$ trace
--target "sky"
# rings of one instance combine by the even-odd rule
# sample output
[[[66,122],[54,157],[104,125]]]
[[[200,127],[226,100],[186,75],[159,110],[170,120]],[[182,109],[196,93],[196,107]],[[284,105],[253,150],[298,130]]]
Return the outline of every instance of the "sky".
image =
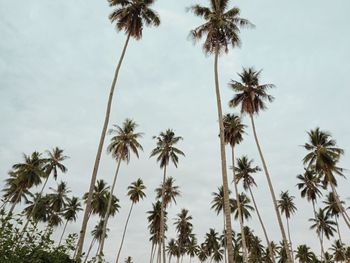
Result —
[[[111,10],[106,1],[89,0],[59,1],[34,0],[27,2],[0,0],[0,121],[0,189],[13,163],[21,162],[22,153],[43,152],[56,146],[61,147],[70,158],[65,162],[69,172],[59,175],[59,180],[67,181],[73,195],[81,197],[88,188],[104,116],[109,88],[126,35],[117,32],[108,19]],[[121,258],[132,256],[137,263],[149,258],[151,246],[147,226],[146,211],[150,210],[155,199],[154,189],[160,184],[162,172],[154,158],[149,158],[150,151],[156,146],[152,137],[170,127],[185,139],[177,145],[186,153],[186,158],[180,158],[179,167],[170,166],[168,172],[180,187],[182,195],[169,209],[169,237],[175,237],[172,221],[182,208],[189,209],[199,242],[203,242],[205,233],[212,227],[222,232],[222,218],[209,209],[213,193],[221,183],[218,127],[213,72],[213,57],[204,55],[200,44],[194,44],[188,37],[190,31],[203,21],[185,10],[193,4],[208,4],[203,0],[181,0],[173,1],[157,0],[153,7],[159,14],[162,22],[160,28],[144,28],[142,41],[131,40],[120,73],[113,102],[110,125],[122,123],[125,118],[131,118],[139,124],[138,130],[144,133],[141,143],[144,149],[139,159],[133,157],[128,165],[122,164],[115,192],[121,202],[121,212],[109,221],[110,231],[105,250],[108,260],[114,261],[130,203],[126,195],[126,187],[141,176],[147,188],[147,199],[135,205]],[[319,248],[315,233],[309,229],[308,218],[312,217],[311,204],[302,199],[296,187],[296,175],[303,172],[302,159],[306,151],[300,146],[307,141],[307,131],[317,127],[331,132],[340,147],[346,150],[339,166],[350,169],[350,135],[347,114],[350,110],[348,100],[350,93],[346,79],[350,70],[349,57],[350,37],[348,33],[350,2],[346,0],[328,1],[310,1],[235,0],[229,5],[241,7],[241,17],[248,18],[257,28],[241,31],[242,47],[219,57],[219,76],[224,113],[238,113],[237,109],[229,109],[228,102],[233,95],[227,84],[231,79],[238,80],[237,73],[244,67],[254,66],[258,70],[263,69],[260,82],[276,84],[276,88],[270,91],[276,100],[256,118],[257,130],[272,178],[276,193],[287,190],[294,196],[298,210],[290,222],[293,245],[306,243],[318,252]],[[271,240],[281,240],[265,177],[260,173],[255,176],[258,186],[254,192]],[[261,165],[247,117],[243,117],[243,122],[248,125],[244,141],[236,150],[236,156],[248,155],[257,165]],[[116,163],[104,149],[98,176],[111,184]],[[350,197],[348,180],[339,179],[339,193],[344,199]],[[247,224],[263,239],[262,232],[255,215]],[[345,224],[340,219],[343,241],[350,243],[350,239]],[[77,222],[68,226],[68,232],[79,232],[82,214]],[[95,217],[89,222],[88,232],[92,229],[99,218]],[[56,182],[51,178],[48,185],[55,188]],[[238,222],[233,222],[233,229],[239,231]],[[87,234],[86,248],[92,237]],[[54,233],[57,238],[60,234],[60,229]]]

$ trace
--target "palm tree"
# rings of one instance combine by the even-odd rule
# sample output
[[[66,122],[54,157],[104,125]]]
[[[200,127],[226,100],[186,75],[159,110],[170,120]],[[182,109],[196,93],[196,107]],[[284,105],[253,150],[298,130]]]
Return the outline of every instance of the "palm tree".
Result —
[[[126,258],[124,262],[127,263],[133,263],[132,256],[131,258],[130,256]]]
[[[317,128],[308,132],[309,142],[305,143],[304,147],[309,153],[304,157],[303,161],[309,168],[313,168],[316,172],[321,174],[323,176],[322,180],[325,187],[330,185],[341,214],[346,224],[350,229],[350,219],[340,201],[336,190],[337,182],[335,175],[344,176],[341,168],[337,167],[337,163],[344,152],[344,150],[340,148],[336,147],[336,141],[331,138],[331,134],[325,131],[319,130],[321,129],[317,127]]]
[[[77,218],[77,215],[79,211],[82,211],[81,204],[79,201],[80,200],[76,197],[71,197],[73,198],[69,199],[67,204],[63,212],[63,217],[66,221],[58,246],[60,246],[61,242],[65,232],[67,226],[69,222],[73,221],[75,222]]]
[[[182,195],[179,189],[179,186],[175,185],[175,179],[172,177],[168,177],[165,179],[165,183],[164,188],[165,188],[164,193],[164,199],[165,207],[166,207],[172,203],[170,202],[174,202],[175,205],[176,203],[176,198]],[[162,198],[162,194],[163,186],[162,184],[157,188],[155,190],[157,199],[161,199]]]
[[[86,263],[90,253],[93,247],[96,242],[97,241],[100,245],[100,243],[102,236],[103,220],[104,219],[100,220],[91,232],[91,234],[93,237],[88,249],[84,262],[85,263]],[[96,254],[96,256],[99,250],[98,248]],[[107,233],[109,231],[108,227],[107,229]]]
[[[146,195],[143,191],[147,188],[146,187],[143,182],[143,180],[139,178],[134,183],[133,181],[129,187],[128,185],[128,191],[127,196],[128,194],[130,201],[131,199],[131,205],[122,236],[122,240],[118,251],[116,262],[118,263],[119,258],[121,250],[123,245],[126,232],[128,224],[131,214],[134,204],[138,203],[138,202],[146,197]]]
[[[26,216],[28,221],[31,220],[34,222],[34,228],[40,222],[46,222],[49,220],[50,212],[50,199],[48,195],[42,196],[38,193],[33,194],[35,195],[30,195],[32,196],[32,200],[27,200],[26,204],[29,205],[24,208],[24,212]]]
[[[192,258],[194,258],[198,252],[199,248],[198,247],[197,238],[195,236],[191,236],[187,245],[186,250],[187,254],[190,258],[190,263],[191,263]],[[170,263],[170,261],[168,262]]]
[[[186,209],[182,209],[180,213],[178,213],[174,223],[176,232],[177,232],[178,236],[178,255],[179,253],[178,261],[179,263],[179,258],[181,255],[183,256],[184,249],[190,241],[190,237],[192,232],[193,226],[191,222],[189,222],[193,219],[191,215],[189,215],[189,211]]]
[[[222,178],[224,189],[224,197],[225,201],[224,212],[226,219],[226,230],[227,240],[230,245],[228,247],[228,251],[229,263],[234,261],[234,256],[231,237],[232,228],[231,223],[229,202],[228,189],[228,184],[226,162],[224,127],[222,109],[219,83],[218,68],[218,58],[220,53],[228,51],[229,46],[236,47],[240,45],[239,30],[240,28],[253,25],[247,20],[239,17],[240,11],[238,7],[228,8],[228,0],[209,0],[210,7],[206,7],[198,5],[194,5],[190,9],[195,15],[204,19],[205,23],[192,30],[191,34],[194,40],[199,40],[204,36],[205,40],[203,45],[203,49],[206,54],[215,54],[214,66],[215,84],[216,99],[220,136],[220,145]]]
[[[205,241],[204,241],[206,249],[208,253],[208,255],[211,255],[216,251],[220,249],[219,237],[219,233],[214,230],[216,229],[211,228],[210,227],[209,232],[207,232],[205,237]],[[231,238],[232,240],[232,237]]]
[[[100,218],[101,217],[103,218],[105,215],[107,208],[108,199],[105,197],[108,195],[110,188],[105,181],[101,179],[102,180],[97,180],[96,184],[94,188],[93,195],[91,203],[91,210],[89,216],[89,217],[93,214],[98,214]],[[83,199],[86,203],[88,197],[88,193],[84,193]]]
[[[244,222],[244,219],[247,220],[250,218],[251,218],[251,212],[253,212],[255,208],[250,205],[251,200],[243,193],[240,193],[239,196],[240,202],[239,200],[240,206],[241,214],[238,213],[239,208],[237,206],[238,201],[234,200],[233,213],[234,211],[234,218],[235,220],[239,219],[239,216],[241,216],[241,221]],[[242,237],[243,239],[243,235],[244,235],[243,233]]]
[[[247,69],[243,68],[243,72],[239,76],[241,81],[236,81],[232,80],[229,85],[236,93],[229,103],[230,107],[235,107],[240,106],[242,114],[248,114],[250,118],[255,140],[268,184],[272,198],[275,211],[285,247],[289,263],[293,262],[292,256],[289,252],[287,238],[279,211],[277,206],[277,202],[271,178],[262,151],[257,135],[254,120],[254,115],[256,115],[262,110],[266,110],[266,101],[272,102],[274,98],[267,93],[267,89],[274,87],[273,84],[259,84],[259,78],[261,71],[256,71],[252,68]]]
[[[206,244],[201,244],[201,246],[199,246],[199,249],[197,253],[197,256],[200,262],[205,262],[207,260],[208,256],[207,249],[205,245]]]
[[[136,133],[135,130],[138,125],[134,121],[130,119],[126,119],[123,123],[122,127],[114,125],[115,129],[111,129],[110,133],[115,135],[111,138],[111,142],[108,147],[108,152],[112,154],[113,158],[116,160],[117,164],[116,170],[113,181],[112,186],[110,190],[110,197],[113,195],[118,175],[121,162],[122,160],[129,164],[131,152],[135,154],[138,159],[139,155],[138,151],[143,149],[138,140],[143,135],[140,133]],[[108,199],[107,210],[106,215],[105,213],[103,230],[99,253],[102,257],[103,253],[104,245],[105,238],[104,238],[109,217],[109,213],[112,203],[112,198]]]
[[[83,220],[78,243],[77,246],[78,248],[76,258],[79,258],[82,252],[86,229],[91,208],[91,204],[93,191],[97,177],[98,170],[109,120],[111,109],[113,96],[121,65],[124,58],[130,37],[131,37],[137,40],[141,39],[144,26],[160,26],[160,19],[156,12],[149,7],[154,3],[154,0],[108,0],[111,7],[117,7],[109,16],[110,21],[116,25],[117,31],[124,31],[127,36],[120,58],[115,71],[109,94],[107,106],[102,130],[97,151],[90,183],[88,196]]]
[[[316,256],[315,255],[310,249],[311,248],[306,245],[299,245],[297,248],[295,258],[299,260],[300,263],[312,263],[314,260]]]
[[[173,255],[174,256],[178,258],[180,257],[179,252],[178,246],[176,241],[173,237],[172,239],[170,239],[166,248],[166,252],[168,253],[169,259],[169,263],[171,263],[171,259]]]
[[[237,184],[241,179],[242,181],[244,190],[249,192],[251,198],[261,226],[263,231],[267,246],[268,246],[270,256],[273,263],[275,263],[275,259],[270,240],[269,239],[266,228],[264,224],[257,205],[252,191],[252,187],[257,185],[252,175],[262,170],[257,166],[253,167],[253,160],[249,160],[247,156],[241,156],[243,157],[237,159],[237,166],[234,168],[236,172],[236,176]]]
[[[165,231],[164,226],[164,214],[166,206],[166,201],[165,197],[166,190],[165,185],[166,187],[166,175],[167,167],[170,161],[177,167],[179,159],[178,156],[179,155],[185,156],[185,154],[179,149],[174,146],[183,139],[181,136],[176,136],[173,130],[168,129],[164,132],[160,132],[159,136],[155,136],[154,139],[156,139],[156,148],[153,149],[149,157],[157,156],[157,160],[160,164],[160,168],[163,169],[163,178],[162,189],[161,202],[162,206],[161,213],[159,244],[159,248],[158,252],[159,256],[159,263],[161,263],[161,250],[163,245],[163,263],[167,262],[166,261],[165,250],[165,239],[164,235]]]
[[[333,192],[331,192],[326,196],[326,200],[322,202],[326,205],[325,208],[326,212],[331,216],[333,217],[336,223],[337,228],[337,232],[339,237],[340,242],[342,242],[338,219],[339,215],[341,212],[338,205],[335,197]],[[344,201],[341,201],[341,205],[344,205]]]
[[[335,240],[330,249],[333,253],[334,260],[337,262],[342,262],[346,260],[346,256],[345,253],[346,251],[343,243],[339,240]]]
[[[223,119],[224,125],[224,133],[225,143],[230,145],[231,149],[232,167],[233,177],[233,181],[236,198],[238,210],[240,227],[241,231],[242,238],[243,256],[243,261],[246,262],[248,261],[247,254],[247,248],[243,229],[244,227],[243,220],[241,220],[242,216],[239,194],[238,195],[237,183],[235,179],[235,169],[233,169],[235,166],[234,162],[235,158],[234,151],[234,147],[242,142],[243,138],[244,130],[246,126],[241,123],[241,118],[233,114],[226,114]]]
[[[321,251],[324,252],[324,248],[323,244],[324,236],[328,239],[330,239],[330,237],[333,237],[335,231],[336,231],[334,227],[336,223],[330,219],[328,214],[324,211],[326,210],[320,208],[318,212],[316,212],[316,218],[310,218],[309,221],[313,223],[310,228],[310,229],[314,229],[319,236],[320,236],[321,244]],[[321,254],[321,260],[322,262],[322,257],[325,256]]]
[[[295,213],[297,209],[293,200],[294,200],[295,197],[294,196],[290,196],[288,191],[283,192],[283,190],[280,195],[280,200],[278,200],[278,206],[281,211],[281,214],[284,214],[286,218],[288,235],[290,247],[290,250],[293,257],[294,259],[293,253],[293,249],[291,237],[290,233],[289,222],[291,215]]]

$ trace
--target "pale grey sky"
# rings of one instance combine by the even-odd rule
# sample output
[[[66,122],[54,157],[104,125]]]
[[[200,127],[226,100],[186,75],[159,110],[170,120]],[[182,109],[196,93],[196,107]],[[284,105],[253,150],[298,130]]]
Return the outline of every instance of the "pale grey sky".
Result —
[[[111,10],[105,1],[89,0],[63,1],[47,1],[43,0],[19,1],[0,0],[0,121],[0,183],[1,187],[12,164],[19,161],[23,152],[28,154],[35,150],[42,151],[57,146],[62,147],[70,158],[66,163],[69,172],[59,178],[69,183],[74,195],[81,196],[88,188],[111,80],[125,37],[123,33],[117,33],[107,18]],[[188,208],[193,217],[194,231],[202,243],[205,232],[212,226],[220,232],[222,219],[210,210],[211,193],[221,184],[216,106],[213,82],[213,58],[204,56],[200,46],[188,40],[188,31],[203,22],[184,10],[190,5],[207,1],[184,0],[172,1],[158,0],[154,6],[161,16],[162,23],[159,28],[144,29],[143,40],[130,42],[117,85],[110,124],[120,123],[127,117],[133,118],[139,125],[139,130],[145,133],[142,143],[144,151],[139,160],[133,158],[128,166],[123,164],[116,191],[122,206],[120,213],[110,220],[110,232],[106,247],[107,258],[113,260],[116,254],[129,206],[125,193],[130,182],[141,176],[146,183],[148,198],[135,207],[122,256],[132,256],[137,263],[143,262],[150,254],[146,215],[154,199],[154,189],[161,181],[161,172],[154,159],[149,159],[149,154],[154,145],[152,136],[167,128],[172,128],[185,139],[178,145],[186,154],[186,158],[181,158],[179,168],[170,167],[169,172],[181,187],[182,197],[178,199],[178,205],[169,209],[170,223],[181,208]],[[261,113],[256,122],[258,131],[277,193],[288,189],[294,195],[299,210],[291,222],[293,244],[307,243],[318,251],[318,244],[315,234],[309,230],[310,204],[301,199],[295,186],[297,182],[295,176],[303,171],[301,160],[305,153],[301,146],[306,140],[306,131],[317,126],[332,132],[341,148],[350,149],[349,123],[347,119],[350,108],[348,101],[350,93],[346,79],[350,69],[349,58],[350,37],[348,33],[350,4],[348,0],[326,1],[307,1],[237,0],[230,3],[241,8],[241,16],[250,20],[257,26],[254,30],[242,30],[242,49],[230,50],[228,55],[220,57],[220,78],[224,112],[234,112],[226,104],[233,94],[227,86],[230,79],[236,79],[242,65],[263,69],[262,82],[274,84],[278,87],[270,92],[277,98],[267,111]],[[257,177],[256,196],[269,232],[275,241],[280,239],[265,179],[261,172]],[[249,126],[244,142],[237,148],[237,155],[246,154],[260,163]],[[111,182],[115,167],[112,158],[104,153],[98,177]],[[348,181],[340,179],[340,196],[350,197]],[[248,224],[262,238],[258,222],[254,217]],[[347,152],[340,165],[350,169],[350,158]],[[69,231],[79,231],[80,221],[69,226]],[[89,224],[89,232],[96,221],[95,217]],[[174,229],[170,226],[169,237],[174,237]],[[342,232],[348,233],[345,225],[341,225]],[[349,235],[345,234],[344,239],[349,242]],[[233,229],[239,230],[236,221]],[[49,186],[56,186],[52,180]]]

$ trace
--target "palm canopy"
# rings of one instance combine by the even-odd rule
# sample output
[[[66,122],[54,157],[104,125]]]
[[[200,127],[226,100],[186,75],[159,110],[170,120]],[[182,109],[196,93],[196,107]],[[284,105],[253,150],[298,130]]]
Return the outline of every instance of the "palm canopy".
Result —
[[[244,128],[247,126],[243,124],[242,124],[239,116],[232,114],[226,114],[223,119],[224,129],[224,137],[225,143],[229,144],[233,147],[243,141]]]
[[[28,196],[32,195],[31,194],[25,187],[26,187],[25,182],[23,182],[24,177],[20,177],[18,173],[14,171],[10,171],[9,174],[9,178],[5,179],[5,187],[1,190],[5,193],[3,195],[5,202],[7,201],[11,203],[20,202],[21,202],[23,198],[26,203],[28,200]]]
[[[151,151],[150,157],[157,156],[157,160],[160,164],[160,168],[164,168],[163,167],[168,165],[170,160],[171,160],[173,164],[177,167],[179,159],[178,156],[179,155],[185,156],[185,154],[179,149],[174,146],[175,145],[184,138],[180,137],[182,136],[176,136],[173,130],[169,129],[168,129],[164,132],[160,132],[159,136],[155,136],[154,139],[156,139],[157,143],[156,144],[156,148]]]
[[[313,223],[310,228],[313,229],[319,234],[325,235],[328,240],[331,236],[332,238],[336,230],[334,226],[337,224],[332,220],[330,219],[330,215],[326,213],[326,211],[325,210],[320,208],[318,212],[316,213],[315,218],[310,218],[309,221]]]
[[[326,200],[322,202],[327,206],[325,206],[325,210],[329,215],[338,217],[341,212],[341,211],[337,203],[335,196],[333,192],[331,192],[326,195]],[[340,201],[341,205],[344,205],[345,202],[344,201]]]
[[[130,152],[133,152],[138,158],[139,156],[138,150],[143,149],[138,140],[142,135],[142,133],[135,133],[135,130],[138,125],[134,121],[130,119],[126,119],[123,123],[122,127],[114,124],[114,128],[109,131],[110,134],[116,134],[111,139],[111,141],[107,149],[109,153],[111,153],[115,159],[120,160],[126,161],[128,163],[130,160]]]
[[[61,163],[68,158],[68,157],[63,154],[63,150],[57,147],[56,147],[51,150],[52,151],[47,151],[48,157],[46,160],[45,171],[47,175],[50,175],[52,173],[55,180],[56,180],[58,175],[58,171],[56,170],[60,170],[62,173],[66,173],[67,172],[67,168]]]
[[[344,150],[340,148],[336,147],[336,141],[331,138],[331,134],[329,132],[320,130],[318,127],[308,132],[308,142],[304,144],[304,148],[308,151],[308,154],[304,157],[303,162],[310,168],[314,168],[316,172],[324,174],[323,182],[326,187],[331,179],[331,184],[337,185],[337,182],[334,176],[334,173],[343,176],[342,169],[336,166],[339,159],[342,154],[344,154]]]
[[[167,177],[165,181],[164,188],[164,203],[167,207],[171,202],[174,202],[176,205],[176,198],[179,196],[181,196],[181,193],[179,189],[179,186],[175,185],[175,179],[172,177]],[[161,199],[162,197],[162,185],[163,187],[162,183],[158,188],[155,189],[157,199]]]
[[[236,94],[234,96],[229,102],[230,107],[236,107],[240,105],[240,109],[241,113],[246,113],[251,115],[258,114],[261,110],[265,110],[267,108],[266,101],[271,102],[274,100],[274,97],[268,94],[267,91],[269,88],[273,88],[275,86],[272,84],[260,84],[259,78],[262,70],[257,71],[252,67],[248,68],[243,68],[242,73],[239,73],[240,81],[231,80],[229,85],[233,90]]]
[[[124,31],[128,35],[137,39],[141,39],[144,25],[149,26],[156,26],[156,27],[160,25],[160,19],[157,13],[149,7],[156,1],[152,0],[108,0],[110,6],[117,8],[109,15],[110,21],[116,24],[116,29],[119,31]]]
[[[25,204],[29,205],[24,208],[24,212],[26,215],[29,220],[30,218],[35,222],[46,222],[49,220],[50,214],[50,199],[48,195],[43,196],[39,193],[34,193],[36,194],[32,195],[32,200],[28,200]]]
[[[306,169],[303,175],[299,174],[298,176],[297,174],[297,180],[298,178],[299,182],[297,185],[298,189],[301,190],[301,198],[305,198],[309,201],[315,202],[318,197],[322,196],[322,194],[321,189],[320,191],[321,185],[320,180],[316,172],[312,169]]]
[[[313,262],[313,261],[316,257],[315,255],[307,245],[299,245],[296,250],[296,256],[295,254],[296,259],[298,259],[300,263],[309,263]]]
[[[255,180],[254,179],[253,174],[256,173],[262,170],[257,166],[253,167],[253,159],[249,160],[249,159],[246,155],[236,159],[237,166],[236,164],[235,170],[236,174],[235,174],[237,182],[238,182],[243,179],[243,186],[245,190],[249,189],[252,186],[256,186]]]
[[[247,19],[240,18],[240,9],[236,7],[229,8],[229,0],[209,0],[209,7],[198,5],[192,6],[188,9],[196,15],[204,19],[205,23],[197,27],[191,31],[191,37],[196,41],[204,37],[205,39],[203,46],[204,53],[211,54],[217,52],[219,53],[223,51],[228,52],[229,46],[235,47],[240,46],[241,42],[239,37],[240,29],[246,27],[254,27]]]
[[[49,188],[54,192],[48,195],[50,202],[50,206],[53,212],[61,212],[63,208],[65,208],[69,199],[67,195],[70,191],[67,186],[67,184],[66,182],[62,182],[57,185],[57,189],[55,189]]]
[[[148,226],[151,236],[150,240],[154,243],[158,243],[159,241],[160,230],[161,218],[160,218],[161,213],[162,205],[160,201],[156,201],[158,202],[152,204],[152,210],[147,211],[148,216],[147,217],[149,224]],[[164,229],[167,230],[167,226],[166,221],[167,217],[167,213],[168,212],[164,211],[164,220],[165,222]]]
[[[143,191],[147,188],[146,187],[143,182],[143,180],[139,178],[134,183],[133,181],[129,187],[128,185],[128,191],[127,195],[128,195],[130,199],[134,204],[140,201],[140,199],[142,199],[146,197],[146,195]]]
[[[68,200],[67,204],[63,212],[63,217],[68,221],[76,221],[78,212],[83,210],[81,207],[81,203],[80,203],[78,198],[76,197],[72,197],[72,198]]]
[[[193,219],[191,215],[189,215],[189,211],[186,209],[182,209],[180,213],[178,213],[174,223],[177,234],[178,232],[178,237],[182,244],[183,244],[187,241],[189,241],[190,235],[192,231],[193,226],[191,222],[192,218]]]
[[[288,218],[292,217],[290,216],[295,213],[297,209],[293,200],[294,200],[295,197],[290,195],[288,191],[282,191],[280,195],[280,200],[278,200],[278,206],[280,209],[282,214],[286,214],[284,215]]]
[[[223,211],[224,201],[224,193],[223,186],[219,186],[221,187],[218,187],[218,191],[212,193],[213,199],[211,203],[211,209],[213,209],[217,214],[218,215]],[[230,198],[229,201],[231,209],[231,213],[232,212],[234,211],[236,206],[237,206],[236,201],[232,198]],[[229,189],[229,194],[230,196],[231,192]]]
[[[240,205],[240,209],[242,214],[242,222],[244,219],[248,220],[251,216],[251,212],[253,212],[255,210],[253,206],[250,205],[251,200],[243,193],[241,193],[237,196],[239,196]],[[237,220],[239,218],[239,214],[238,209],[237,202],[234,198],[233,206],[234,218]]]

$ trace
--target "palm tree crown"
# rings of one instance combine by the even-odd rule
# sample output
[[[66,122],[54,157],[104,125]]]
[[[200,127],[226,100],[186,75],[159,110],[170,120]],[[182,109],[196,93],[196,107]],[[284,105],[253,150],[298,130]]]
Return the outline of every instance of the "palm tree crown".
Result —
[[[282,214],[285,214],[286,217],[290,219],[291,215],[295,213],[297,209],[294,203],[293,199],[295,198],[294,196],[290,196],[288,191],[283,192],[283,190],[280,195],[280,200],[278,200],[278,206],[280,209]]]
[[[176,205],[176,198],[179,196],[181,196],[181,193],[179,189],[179,186],[175,185],[175,179],[172,177],[167,177],[164,184],[164,201],[165,206],[167,206],[172,202],[174,202]],[[157,199],[161,199],[162,195],[162,187],[163,185],[160,185],[159,187],[155,189]]]
[[[128,195],[130,199],[134,204],[140,201],[140,199],[142,199],[146,197],[146,195],[143,191],[147,188],[146,187],[144,184],[142,179],[140,178],[134,182],[133,181],[129,187],[128,185],[128,190],[127,195]]]
[[[239,116],[232,114],[226,114],[223,119],[224,125],[224,132],[225,142],[233,147],[243,141],[244,128],[247,126],[243,124],[242,124]]]
[[[63,150],[57,147],[56,147],[51,150],[53,151],[47,151],[48,157],[46,160],[45,171],[47,175],[50,175],[53,171],[53,176],[56,181],[58,174],[58,168],[62,173],[66,173],[67,172],[67,168],[62,163],[62,161],[66,160],[68,157],[63,154]]]
[[[253,167],[253,159],[249,160],[247,156],[241,156],[243,157],[237,159],[236,164],[237,162],[237,166],[235,167],[236,175],[236,180],[238,181],[243,180],[243,186],[245,190],[249,189],[252,186],[256,186],[256,183],[253,176],[252,175],[257,172],[262,170],[257,166]]]

